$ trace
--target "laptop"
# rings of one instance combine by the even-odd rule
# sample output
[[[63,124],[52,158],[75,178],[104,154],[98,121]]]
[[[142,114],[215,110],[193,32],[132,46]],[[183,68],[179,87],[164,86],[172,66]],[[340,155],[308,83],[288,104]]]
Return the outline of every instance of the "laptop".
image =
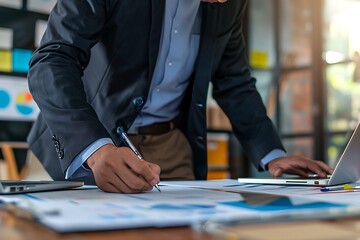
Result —
[[[44,191],[59,190],[69,189],[83,186],[84,184],[83,182],[71,181],[53,181],[33,180],[30,181],[26,180],[0,180],[0,195],[3,194],[8,194],[27,193]]]
[[[238,178],[238,182],[243,183],[270,184],[289,185],[329,186],[357,182],[360,178],[360,126],[359,128],[360,123],[358,123],[339,160],[334,170],[333,174],[326,178],[308,177],[310,178],[292,177],[266,178]]]

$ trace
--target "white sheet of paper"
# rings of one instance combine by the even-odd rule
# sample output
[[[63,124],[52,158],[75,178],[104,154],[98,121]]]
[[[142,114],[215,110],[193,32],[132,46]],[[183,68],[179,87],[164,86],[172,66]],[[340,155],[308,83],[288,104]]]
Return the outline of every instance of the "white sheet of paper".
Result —
[[[0,26],[0,49],[12,49],[13,47],[13,30],[8,28],[1,28]]]

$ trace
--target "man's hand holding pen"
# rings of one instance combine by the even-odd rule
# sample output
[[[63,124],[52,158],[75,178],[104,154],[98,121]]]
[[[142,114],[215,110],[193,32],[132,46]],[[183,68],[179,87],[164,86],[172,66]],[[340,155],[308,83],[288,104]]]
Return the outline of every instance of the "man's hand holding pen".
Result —
[[[160,167],[157,165],[138,158],[130,148],[126,147],[119,147],[109,144],[100,148],[89,157],[87,163],[93,172],[97,186],[104,191],[108,192],[131,193],[137,193],[151,190],[155,185],[159,183]]]

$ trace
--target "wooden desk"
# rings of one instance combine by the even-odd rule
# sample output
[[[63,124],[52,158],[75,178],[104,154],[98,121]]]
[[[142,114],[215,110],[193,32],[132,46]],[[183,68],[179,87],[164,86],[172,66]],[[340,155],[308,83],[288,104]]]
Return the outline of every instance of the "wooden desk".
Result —
[[[9,213],[0,210],[0,239],[5,240],[84,240],[117,240],[121,239],[132,240],[142,240],[146,239],[155,240],[175,240],[179,239],[194,240],[210,240],[214,238],[192,231],[190,227],[165,228],[163,229],[150,228],[126,230],[97,232],[73,233],[60,234],[53,231],[40,225],[27,220],[18,218]]]
[[[132,240],[142,240],[146,239],[155,240],[213,240],[217,239],[232,240],[240,239],[257,240],[267,240],[271,239],[282,240],[302,240],[306,239],[327,240],[352,240],[359,239],[360,235],[360,219],[321,220],[317,220],[301,222],[279,223],[259,224],[243,225],[235,227],[229,227],[226,232],[229,233],[235,233],[238,238],[233,235],[223,236],[213,236],[203,233],[199,233],[193,230],[189,227],[165,228],[161,229],[152,228],[99,232],[75,233],[62,234],[54,232],[40,225],[24,219],[20,219],[4,211],[0,211],[0,239],[13,240],[94,240],[117,240],[121,239]]]

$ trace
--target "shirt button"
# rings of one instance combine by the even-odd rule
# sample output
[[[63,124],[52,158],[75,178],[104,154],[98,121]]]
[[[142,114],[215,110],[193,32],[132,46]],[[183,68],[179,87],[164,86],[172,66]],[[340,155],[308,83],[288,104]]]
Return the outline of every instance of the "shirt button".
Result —
[[[205,106],[203,104],[199,103],[197,103],[196,106],[200,108],[203,108]]]
[[[158,88],[157,87],[156,92],[160,92],[160,88]]]
[[[133,99],[133,104],[138,107],[142,105],[143,105],[144,101],[142,97],[137,97]]]
[[[174,29],[174,34],[177,34],[178,33],[178,29]]]
[[[197,138],[196,136],[197,140],[202,141],[205,139],[201,136],[197,136]]]
[[[173,62],[171,61],[170,62],[169,60],[168,65],[170,68],[173,64]]]

